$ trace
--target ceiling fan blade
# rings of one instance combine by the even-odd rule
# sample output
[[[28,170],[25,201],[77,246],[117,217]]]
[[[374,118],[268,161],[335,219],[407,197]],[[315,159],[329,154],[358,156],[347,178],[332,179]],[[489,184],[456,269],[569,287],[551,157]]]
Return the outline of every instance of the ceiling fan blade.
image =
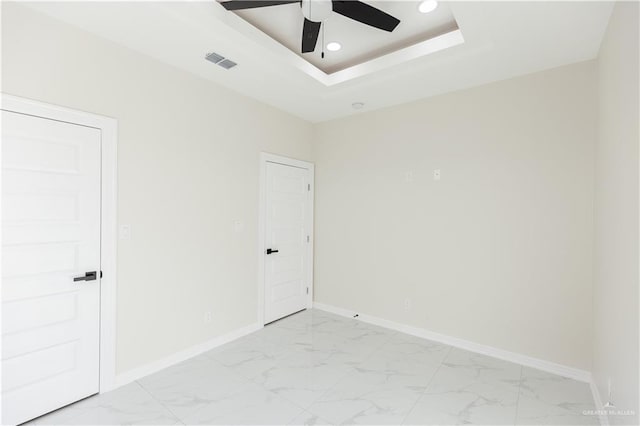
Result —
[[[233,0],[229,1],[225,1],[220,3],[226,10],[239,10],[272,6],[287,4],[298,3],[301,1],[299,0]]]
[[[320,31],[321,23],[319,22],[315,22],[305,18],[303,27],[302,40],[302,53],[308,53],[314,51],[317,43],[318,36]]]
[[[344,16],[373,27],[390,32],[394,30],[400,22],[398,19],[374,7],[360,1],[354,0],[333,0],[333,11]]]

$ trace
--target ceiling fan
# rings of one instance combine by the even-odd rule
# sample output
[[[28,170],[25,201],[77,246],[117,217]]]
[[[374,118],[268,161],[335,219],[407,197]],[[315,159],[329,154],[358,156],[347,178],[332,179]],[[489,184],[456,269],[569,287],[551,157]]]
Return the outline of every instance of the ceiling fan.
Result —
[[[300,3],[304,20],[302,35],[302,53],[314,52],[316,46],[322,22],[333,12],[362,23],[385,31],[392,32],[400,22],[398,19],[376,8],[358,0],[232,0],[221,2],[222,6],[229,11],[266,7],[287,4]]]

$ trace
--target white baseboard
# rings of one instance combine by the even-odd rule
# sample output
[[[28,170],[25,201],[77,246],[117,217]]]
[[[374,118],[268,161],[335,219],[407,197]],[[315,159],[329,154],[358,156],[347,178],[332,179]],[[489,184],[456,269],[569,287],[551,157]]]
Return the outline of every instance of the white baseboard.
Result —
[[[260,323],[255,323],[233,331],[205,342],[188,348],[161,359],[133,369],[117,375],[115,379],[115,385],[111,390],[127,384],[163,369],[201,354],[214,348],[230,342],[252,333],[264,327]]]
[[[609,426],[609,421],[608,416],[606,413],[607,411],[603,405],[599,390],[597,386],[593,380],[590,381],[590,386],[594,401],[596,410],[598,411],[600,424],[602,426]]]
[[[357,313],[358,315],[357,319],[365,322],[405,333],[411,335],[446,344],[455,347],[478,353],[541,370],[587,383],[591,383],[591,372],[566,366],[517,353],[434,332],[424,329],[403,324],[364,314]],[[342,316],[353,318],[356,312],[320,303],[314,302],[313,307],[322,310]]]

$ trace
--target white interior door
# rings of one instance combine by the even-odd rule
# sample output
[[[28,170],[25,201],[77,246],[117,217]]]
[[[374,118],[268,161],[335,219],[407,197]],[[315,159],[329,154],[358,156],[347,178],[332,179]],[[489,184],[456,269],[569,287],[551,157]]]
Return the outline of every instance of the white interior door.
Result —
[[[98,392],[99,388],[100,226],[101,133],[98,129],[2,110],[2,280],[2,424],[21,423]],[[94,270],[97,278],[78,281],[73,280]]]
[[[271,162],[266,163],[266,175],[265,262],[265,324],[306,308],[309,300],[308,292],[310,284],[311,250],[309,250],[311,225],[310,217],[311,213],[310,170]]]

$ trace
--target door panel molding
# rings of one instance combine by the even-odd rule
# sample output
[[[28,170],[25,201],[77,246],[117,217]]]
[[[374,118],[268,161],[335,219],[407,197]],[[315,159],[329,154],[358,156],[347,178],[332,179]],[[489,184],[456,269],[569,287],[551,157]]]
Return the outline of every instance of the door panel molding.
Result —
[[[314,164],[310,162],[295,159],[269,153],[260,152],[259,207],[259,217],[258,230],[259,234],[257,255],[258,255],[258,323],[263,326],[265,323],[265,275],[266,225],[267,183],[267,164],[272,163],[300,168],[308,170],[309,176],[309,202],[307,214],[307,225],[309,240],[306,253],[308,261],[308,266],[305,279],[308,283],[309,290],[306,300],[306,309],[312,308],[313,298],[314,229]]]
[[[116,387],[115,377],[116,367],[116,303],[117,269],[116,259],[117,239],[117,123],[116,119],[6,94],[0,92],[0,109],[11,112],[99,129],[101,133],[101,226],[100,261],[103,274],[100,287],[100,394]]]

